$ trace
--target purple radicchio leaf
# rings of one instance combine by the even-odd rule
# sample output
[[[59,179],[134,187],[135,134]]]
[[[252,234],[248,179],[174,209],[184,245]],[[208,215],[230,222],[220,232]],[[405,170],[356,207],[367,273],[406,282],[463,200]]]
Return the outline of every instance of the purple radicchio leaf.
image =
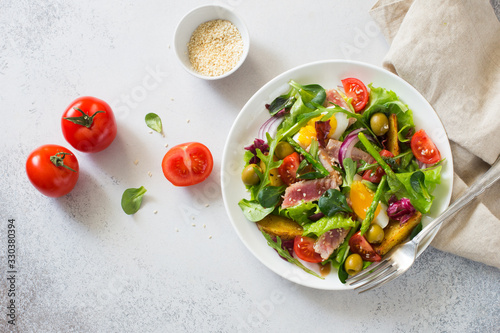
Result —
[[[257,153],[256,149],[260,149],[262,153],[265,153],[269,151],[269,147],[267,143],[264,140],[256,138],[253,144],[244,148],[245,150],[249,150],[254,156],[250,159],[249,163],[252,164],[258,164],[261,160],[257,157]]]
[[[328,135],[331,129],[330,121],[328,120],[326,121],[316,121],[315,124],[315,128],[317,135],[317,139],[320,146],[321,147],[325,148],[328,140]]]
[[[398,200],[393,195],[389,201],[389,205],[387,209],[387,213],[390,218],[399,221],[401,225],[405,224],[412,217],[416,211],[409,199],[405,198]]]

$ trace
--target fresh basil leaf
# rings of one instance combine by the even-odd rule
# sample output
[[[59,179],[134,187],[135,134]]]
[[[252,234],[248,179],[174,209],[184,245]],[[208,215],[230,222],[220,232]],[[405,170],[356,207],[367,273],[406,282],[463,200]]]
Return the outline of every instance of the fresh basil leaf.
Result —
[[[277,251],[280,256],[284,258],[291,263],[294,264],[304,270],[304,271],[321,279],[325,279],[319,275],[315,272],[304,266],[299,260],[294,258],[288,251],[282,247],[282,242],[279,236],[276,237],[276,242],[272,239],[270,235],[262,231],[262,233],[266,239],[269,246]]]
[[[157,132],[160,133],[162,132],[162,124],[161,119],[157,114],[153,113],[148,113],[145,117],[145,121],[148,127]]]
[[[351,213],[352,211],[347,203],[346,198],[344,194],[338,190],[334,189],[329,189],[322,195],[318,201],[318,205],[322,213],[330,217],[334,215],[339,212]]]
[[[147,190],[142,186],[139,188],[130,188],[125,190],[122,196],[121,203],[122,208],[125,213],[129,215],[135,214],[139,210],[142,203],[143,197]]]
[[[275,207],[279,202],[281,199],[281,197],[284,192],[286,187],[284,186],[276,187],[278,186],[269,186],[264,188],[258,193],[258,194],[257,198],[259,203],[265,208]]]
[[[253,222],[257,222],[261,220],[268,215],[274,210],[274,207],[264,208],[258,201],[252,200],[250,201],[246,199],[242,199],[238,204],[242,211],[245,217],[249,220]]]

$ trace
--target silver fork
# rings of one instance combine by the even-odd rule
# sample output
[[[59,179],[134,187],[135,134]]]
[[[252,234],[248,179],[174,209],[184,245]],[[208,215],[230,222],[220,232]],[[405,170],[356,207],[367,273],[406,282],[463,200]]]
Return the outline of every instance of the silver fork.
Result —
[[[376,264],[370,266],[356,275],[347,279],[346,283],[352,286],[361,293],[380,286],[400,276],[410,268],[416,259],[419,245],[419,243],[429,235],[433,230],[451,217],[482,193],[500,178],[500,157],[485,174],[471,186],[440,215],[430,223],[416,236],[410,241],[395,247],[387,254],[383,260]]]

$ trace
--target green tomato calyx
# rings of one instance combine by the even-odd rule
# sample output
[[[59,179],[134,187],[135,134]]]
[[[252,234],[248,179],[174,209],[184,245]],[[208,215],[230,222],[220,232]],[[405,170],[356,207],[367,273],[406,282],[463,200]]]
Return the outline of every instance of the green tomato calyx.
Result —
[[[77,171],[73,169],[65,164],[64,163],[64,159],[66,156],[67,155],[71,155],[73,154],[63,152],[59,152],[52,156],[50,156],[50,161],[57,167],[63,167],[73,172],[75,172]]]
[[[88,128],[92,126],[94,118],[98,113],[105,113],[105,111],[97,111],[91,116],[88,115],[81,110],[81,109],[75,107],[72,109],[79,111],[82,115],[83,116],[73,117],[65,117],[62,119],[68,120],[76,124],[84,126]]]

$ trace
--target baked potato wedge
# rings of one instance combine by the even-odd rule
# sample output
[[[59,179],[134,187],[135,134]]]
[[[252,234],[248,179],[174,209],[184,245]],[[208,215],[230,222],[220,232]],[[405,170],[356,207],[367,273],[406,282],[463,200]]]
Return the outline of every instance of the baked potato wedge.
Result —
[[[259,230],[263,231],[273,237],[279,236],[283,240],[289,240],[293,239],[297,236],[302,235],[303,229],[299,224],[292,220],[281,216],[270,214],[263,219],[257,223]]]
[[[396,114],[391,114],[389,117],[389,129],[387,133],[387,147],[390,152],[395,156],[399,155],[400,151],[398,139],[398,122]]]
[[[413,229],[420,223],[422,216],[420,212],[416,211],[414,215],[404,224],[400,225],[399,221],[391,220],[386,228],[384,228],[384,233],[385,233],[383,241],[379,244],[374,246],[375,252],[382,256],[388,252],[395,246],[401,243],[407,239]]]

